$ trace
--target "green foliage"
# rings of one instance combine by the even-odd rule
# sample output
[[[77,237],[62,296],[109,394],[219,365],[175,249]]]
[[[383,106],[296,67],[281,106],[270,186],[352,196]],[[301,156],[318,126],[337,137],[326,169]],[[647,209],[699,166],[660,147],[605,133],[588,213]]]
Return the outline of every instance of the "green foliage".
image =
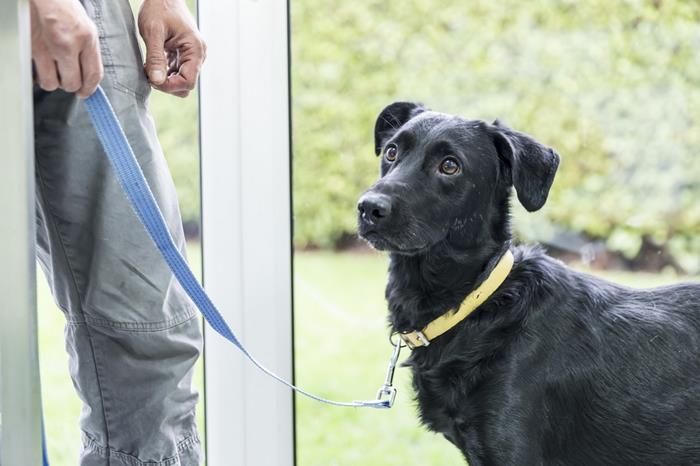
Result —
[[[563,160],[547,206],[535,215],[516,207],[516,228],[523,239],[543,239],[561,228],[603,240],[609,248],[634,258],[645,239],[667,249],[687,270],[698,271],[700,246],[700,73],[697,51],[700,46],[700,4],[689,0],[563,1],[414,0],[405,2],[321,0],[292,0],[292,61],[295,245],[332,247],[345,235],[355,233],[355,200],[377,177],[377,162],[373,154],[372,127],[377,113],[387,104],[397,99],[418,100],[435,109],[487,120],[499,118],[558,150]],[[199,216],[196,97],[182,100],[155,92],[150,100],[164,150],[177,184],[185,223],[195,224]]]
[[[552,225],[606,240],[608,246],[631,257],[637,253],[644,237],[669,249],[686,268],[697,271],[700,248],[700,92],[700,67],[698,61],[700,6],[696,1],[666,0],[586,1],[539,0],[534,2],[475,0],[471,2],[422,0],[400,2],[324,0],[296,0],[292,2],[292,45],[295,244],[333,246],[341,236],[355,231],[355,200],[376,178],[377,162],[373,154],[372,128],[377,112],[393,100],[419,100],[436,109],[487,120],[499,117],[514,128],[530,133],[558,150],[564,158],[547,206],[541,213],[525,216],[521,208],[516,211],[521,237]]]
[[[186,226],[198,225],[200,214],[200,186],[198,150],[198,107],[196,93],[184,99],[172,96],[156,91],[152,91],[149,106],[157,126],[159,139],[176,185],[183,220]]]

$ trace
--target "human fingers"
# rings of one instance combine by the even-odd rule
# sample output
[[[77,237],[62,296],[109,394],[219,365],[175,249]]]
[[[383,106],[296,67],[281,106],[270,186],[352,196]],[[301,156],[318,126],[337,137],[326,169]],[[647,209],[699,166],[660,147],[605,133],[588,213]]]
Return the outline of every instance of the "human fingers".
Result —
[[[103,77],[103,67],[100,54],[98,41],[94,41],[93,44],[83,51],[80,56],[80,64],[82,76],[82,87],[77,91],[77,95],[82,98],[86,98],[93,94]]]
[[[147,49],[145,69],[151,83],[155,85],[161,85],[166,81],[167,75],[167,64],[164,50],[165,38],[165,31],[163,25],[157,22],[152,22],[142,28],[141,32]]]
[[[56,64],[52,58],[45,49],[40,48],[33,51],[33,57],[36,73],[36,81],[40,88],[50,92],[55,90],[60,86]]]
[[[76,92],[82,87],[82,79],[79,59],[79,55],[63,55],[56,60],[59,78],[61,88],[67,92]]]

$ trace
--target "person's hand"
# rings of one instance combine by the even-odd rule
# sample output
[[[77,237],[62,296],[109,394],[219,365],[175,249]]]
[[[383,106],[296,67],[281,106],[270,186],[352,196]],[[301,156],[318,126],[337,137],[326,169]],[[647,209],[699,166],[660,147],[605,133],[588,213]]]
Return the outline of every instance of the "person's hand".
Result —
[[[100,53],[97,29],[78,0],[30,0],[32,58],[34,62],[36,75],[35,79],[38,86],[47,91],[53,91],[60,88],[68,92],[75,92],[83,99],[94,92],[103,76],[103,68]]]
[[[143,0],[138,19],[139,31],[145,42],[147,50],[145,69],[152,87],[175,96],[186,97],[195,88],[200,69],[206,55],[206,46],[188,9],[183,0]]]

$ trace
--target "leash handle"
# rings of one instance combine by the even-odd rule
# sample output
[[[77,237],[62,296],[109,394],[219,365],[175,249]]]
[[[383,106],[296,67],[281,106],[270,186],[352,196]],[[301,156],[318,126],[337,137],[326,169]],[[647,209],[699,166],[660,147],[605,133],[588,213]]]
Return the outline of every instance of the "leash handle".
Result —
[[[201,286],[177,248],[121,126],[102,88],[98,87],[94,94],[83,100],[99,139],[130,204],[180,284],[211,327],[218,333],[238,348],[259,370],[295,391],[311,399],[334,406],[359,408],[364,407],[384,409],[390,408],[393,400],[378,400],[343,402],[333,401],[313,394],[292,384],[268,369],[253,357],[239,340]]]

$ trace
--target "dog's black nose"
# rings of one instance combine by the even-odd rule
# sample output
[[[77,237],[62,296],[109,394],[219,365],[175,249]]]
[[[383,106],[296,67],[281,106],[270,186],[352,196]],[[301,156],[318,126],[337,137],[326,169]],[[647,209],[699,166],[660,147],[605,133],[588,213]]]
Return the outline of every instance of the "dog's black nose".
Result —
[[[391,213],[391,202],[389,197],[385,195],[376,193],[367,193],[358,201],[358,210],[362,219],[367,222],[373,224],[377,224],[388,217]]]

